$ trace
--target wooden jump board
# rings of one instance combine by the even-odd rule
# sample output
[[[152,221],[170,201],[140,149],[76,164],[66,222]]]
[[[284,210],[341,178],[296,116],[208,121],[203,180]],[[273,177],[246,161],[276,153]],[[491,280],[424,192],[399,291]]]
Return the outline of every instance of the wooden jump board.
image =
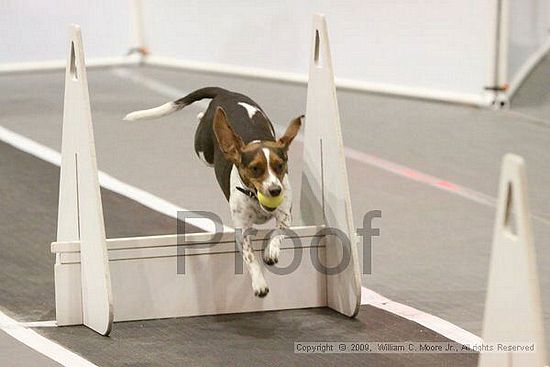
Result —
[[[289,309],[326,306],[326,275],[313,265],[314,258],[321,264],[325,263],[325,241],[319,233],[323,226],[292,227],[297,237],[290,237],[284,240],[276,269],[266,266],[264,272],[270,288],[270,294],[264,298],[255,297],[250,287],[250,279],[240,262],[241,256],[235,245],[235,232],[222,233],[220,241],[212,242],[212,233],[196,233],[190,234],[106,239],[113,297],[114,321],[122,321],[217,314]],[[79,314],[81,278],[79,241],[52,242],[52,252],[58,255],[56,271],[58,281],[62,279],[73,289],[68,300],[71,306],[66,309],[75,311],[65,322],[58,320],[59,325],[81,324]],[[252,239],[259,258],[269,231],[262,230]],[[178,274],[178,261],[181,270],[184,261],[185,274]],[[283,269],[294,267],[293,271],[286,274]],[[284,274],[276,274],[281,268]]]

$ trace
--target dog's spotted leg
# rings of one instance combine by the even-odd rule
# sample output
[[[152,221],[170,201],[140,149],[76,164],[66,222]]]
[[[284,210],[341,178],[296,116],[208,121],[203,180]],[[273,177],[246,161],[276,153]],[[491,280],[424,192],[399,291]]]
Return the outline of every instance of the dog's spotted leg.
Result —
[[[268,265],[273,265],[277,263],[279,258],[281,241],[282,242],[285,237],[284,230],[290,227],[292,218],[291,215],[291,197],[290,190],[287,189],[287,196],[284,201],[274,213],[277,229],[264,251],[263,261]]]
[[[279,258],[280,250],[280,246],[282,242],[285,237],[284,230],[289,228],[290,224],[290,214],[281,213],[281,215],[276,215],[277,227],[277,231],[274,232],[274,236],[270,240],[267,246],[264,251],[263,261],[268,265],[273,265],[277,263]]]
[[[261,267],[256,257],[255,257],[251,241],[251,228],[246,228],[242,230],[243,237],[242,235],[239,242],[244,262],[251,277],[252,285],[253,290],[255,295],[259,297],[264,297],[268,294],[269,290],[267,283],[262,272]]]
[[[262,272],[261,266],[254,253],[251,241],[251,236],[253,233],[253,211],[250,210],[252,203],[250,198],[238,191],[234,190],[230,196],[229,201],[233,223],[236,229],[241,229],[241,236],[237,236],[237,240],[241,250],[243,260],[251,277],[253,291],[256,296],[260,297],[264,297],[268,294],[269,290],[267,283]]]
[[[244,238],[242,249],[243,249],[243,258],[246,264],[247,264],[248,270],[251,276],[252,283],[252,287],[256,296],[260,297],[264,297],[268,294],[269,290],[268,286],[263,274],[259,263],[257,259],[254,254],[249,235]]]

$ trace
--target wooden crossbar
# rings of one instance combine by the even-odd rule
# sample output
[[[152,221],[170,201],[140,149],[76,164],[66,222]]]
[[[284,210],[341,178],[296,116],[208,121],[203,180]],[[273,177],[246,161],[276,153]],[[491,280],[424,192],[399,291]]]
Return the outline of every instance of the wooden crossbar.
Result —
[[[134,249],[138,248],[159,247],[206,245],[230,243],[235,243],[235,232],[225,232],[218,235],[214,241],[216,234],[207,232],[199,233],[145,236],[118,238],[111,238],[106,240],[108,250]],[[296,235],[288,235],[287,238],[307,238],[323,236],[320,232],[326,226],[303,226],[289,228]],[[62,241],[51,243],[51,253],[76,252],[80,251],[80,241]],[[260,229],[252,238],[253,241],[265,241],[273,230],[265,229]]]
[[[219,235],[218,239],[214,242],[212,233],[194,233],[185,235],[165,235],[106,239],[109,261],[119,261],[133,259],[149,259],[165,257],[207,255],[233,253],[238,253],[240,249],[236,248],[235,232],[227,232]],[[326,244],[321,240],[324,236],[321,231],[325,226],[304,226],[291,228],[292,233],[287,236],[288,241],[284,242],[280,248],[282,250],[302,251],[311,247],[324,248]],[[66,242],[52,242],[51,247],[52,253],[59,254],[59,264],[80,264],[80,241],[68,241]],[[262,229],[252,239],[253,250],[261,253],[272,230]]]

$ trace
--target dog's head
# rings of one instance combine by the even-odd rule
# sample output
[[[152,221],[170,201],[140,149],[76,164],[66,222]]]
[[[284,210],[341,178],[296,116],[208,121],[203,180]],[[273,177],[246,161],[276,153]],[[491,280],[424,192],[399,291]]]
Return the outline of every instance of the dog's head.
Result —
[[[277,141],[258,141],[245,144],[232,128],[223,109],[218,106],[214,119],[214,132],[224,156],[237,167],[244,184],[267,197],[275,197],[280,195],[284,189],[282,182],[287,170],[288,148],[300,129],[302,116],[296,118],[291,121],[284,134]]]

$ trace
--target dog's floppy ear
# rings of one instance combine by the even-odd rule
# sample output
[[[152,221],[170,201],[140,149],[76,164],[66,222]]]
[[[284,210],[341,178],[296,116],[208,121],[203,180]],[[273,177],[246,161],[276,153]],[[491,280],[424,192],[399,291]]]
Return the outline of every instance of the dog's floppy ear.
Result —
[[[235,133],[228,120],[225,112],[222,108],[218,106],[215,111],[213,127],[215,135],[217,139],[220,148],[226,158],[233,163],[236,164],[240,163],[241,157],[241,150],[244,146],[242,139]]]
[[[289,124],[284,134],[279,138],[278,142],[282,144],[286,150],[289,146],[298,133],[301,126],[302,119],[304,118],[304,114],[293,119]]]

